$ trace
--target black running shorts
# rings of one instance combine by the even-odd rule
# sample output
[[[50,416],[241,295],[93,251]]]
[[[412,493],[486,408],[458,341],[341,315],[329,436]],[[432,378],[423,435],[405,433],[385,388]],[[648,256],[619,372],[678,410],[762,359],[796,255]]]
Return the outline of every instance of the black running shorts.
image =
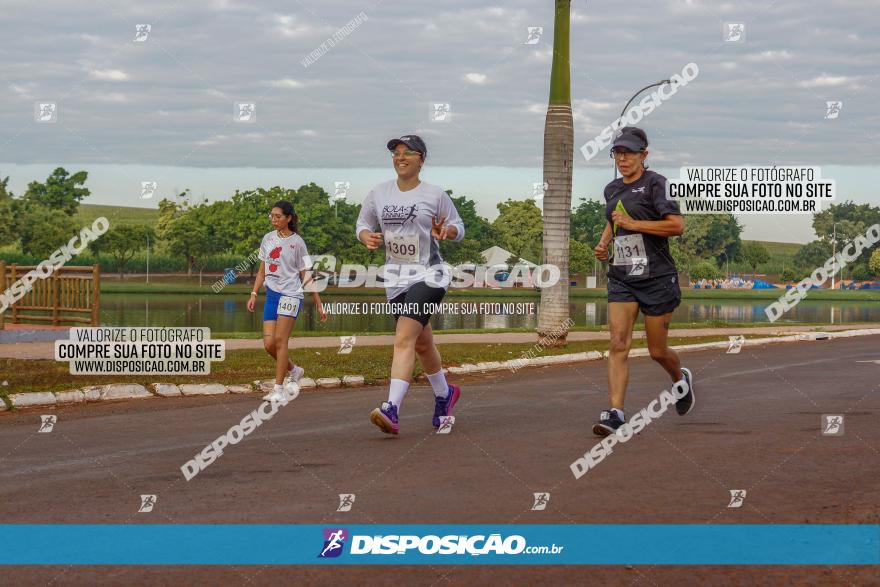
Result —
[[[446,289],[439,287],[433,287],[424,282],[420,282],[413,285],[407,290],[389,301],[392,305],[392,311],[395,321],[401,316],[408,317],[417,321],[424,326],[428,324],[432,315],[430,306],[441,302],[446,293]],[[407,311],[401,313],[397,313],[393,311],[395,305],[406,304]]]
[[[668,274],[647,279],[628,282],[609,277],[607,286],[608,292],[608,302],[637,302],[642,313],[647,316],[661,316],[671,312],[681,304],[681,292],[679,287],[677,274]]]

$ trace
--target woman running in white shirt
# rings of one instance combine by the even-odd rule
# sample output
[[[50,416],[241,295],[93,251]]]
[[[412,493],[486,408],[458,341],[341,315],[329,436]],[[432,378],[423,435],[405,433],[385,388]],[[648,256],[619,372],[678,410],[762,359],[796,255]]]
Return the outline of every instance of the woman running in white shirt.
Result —
[[[297,232],[298,218],[290,202],[282,200],[275,203],[269,215],[274,230],[264,235],[260,248],[260,265],[247,307],[249,312],[253,312],[258,293],[265,280],[266,288],[266,301],[263,314],[263,341],[266,352],[276,360],[275,384],[272,392],[263,398],[268,399],[274,395],[282,393],[285,377],[296,384],[305,372],[288,359],[288,340],[304,300],[303,286],[313,280],[306,244]],[[312,291],[313,301],[323,323],[327,319],[317,289]]]
[[[416,355],[419,359],[435,394],[435,407],[432,424],[438,428],[443,417],[451,415],[461,393],[460,387],[446,382],[430,324],[432,306],[442,300],[448,286],[448,276],[435,268],[443,263],[439,250],[439,240],[459,241],[465,236],[463,223],[449,195],[439,187],[419,181],[419,173],[428,153],[424,141],[416,135],[406,135],[387,143],[398,178],[378,185],[367,196],[361,209],[356,229],[357,238],[370,250],[376,250],[384,243],[386,251],[386,294],[396,321],[395,341],[388,400],[370,414],[371,421],[386,433],[399,434],[399,409],[410,384]]]

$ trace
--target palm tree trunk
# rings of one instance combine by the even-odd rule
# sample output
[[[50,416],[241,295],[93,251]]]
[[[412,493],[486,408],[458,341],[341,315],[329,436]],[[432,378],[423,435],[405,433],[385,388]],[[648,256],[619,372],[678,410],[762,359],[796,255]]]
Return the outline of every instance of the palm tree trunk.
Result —
[[[561,346],[565,344],[570,324],[569,317],[569,252],[573,150],[573,124],[570,91],[569,39],[570,23],[570,0],[556,0],[554,27],[554,46],[550,85],[550,98],[545,122],[543,176],[547,185],[544,200],[543,263],[557,266],[561,274],[559,282],[555,285],[541,289],[541,301],[537,332],[541,344],[545,346]]]

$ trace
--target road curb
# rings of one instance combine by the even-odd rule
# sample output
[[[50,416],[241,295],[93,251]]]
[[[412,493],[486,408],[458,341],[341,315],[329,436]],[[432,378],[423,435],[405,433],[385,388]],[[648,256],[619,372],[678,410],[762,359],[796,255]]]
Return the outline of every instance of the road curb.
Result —
[[[153,383],[146,387],[139,384],[112,384],[97,386],[88,386],[77,389],[55,392],[27,392],[7,395],[12,408],[40,407],[83,403],[164,397],[187,397],[207,395],[265,393],[273,388],[274,380],[258,380],[250,384],[223,385],[218,383],[184,384]],[[585,352],[501,361],[492,361],[449,367],[443,371],[453,374],[468,374],[507,370],[514,372],[524,367],[536,367],[601,360],[608,358],[608,352],[589,351]],[[786,342],[810,342],[880,334],[880,328],[832,332],[803,332],[784,336],[744,339],[742,346],[747,347]],[[320,388],[324,389],[361,387],[366,385],[364,375],[345,375],[340,377],[312,379],[304,376],[299,382],[300,389]],[[730,342],[716,342],[671,346],[677,352],[723,349],[730,347]],[[647,347],[630,350],[629,357],[642,357],[650,355]],[[0,412],[9,411],[9,407],[0,400]]]

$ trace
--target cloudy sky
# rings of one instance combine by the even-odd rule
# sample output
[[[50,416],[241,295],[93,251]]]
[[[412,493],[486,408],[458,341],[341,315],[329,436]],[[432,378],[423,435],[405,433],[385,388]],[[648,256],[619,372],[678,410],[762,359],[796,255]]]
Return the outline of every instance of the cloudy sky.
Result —
[[[455,0],[441,3],[330,1],[244,2],[217,0],[210,2],[98,2],[86,7],[64,2],[6,2],[0,32],[3,55],[0,166],[16,194],[57,165],[90,171],[91,202],[154,207],[158,198],[186,187],[211,199],[228,197],[235,189],[279,184],[294,187],[313,180],[332,191],[334,180],[351,181],[350,200],[359,201],[375,183],[393,177],[384,143],[389,137],[416,132],[424,137],[430,149],[425,179],[477,200],[481,212],[493,218],[497,201],[526,198],[541,175],[544,118],[548,93],[554,3],[513,0],[492,6]],[[623,5],[574,0],[571,20],[572,102],[575,124],[575,196],[599,197],[612,172],[606,150],[588,162],[577,149],[615,119],[630,96],[641,87],[680,72],[689,61],[699,65],[699,75],[641,122],[652,141],[650,161],[656,169],[676,177],[681,165],[813,165],[838,182],[838,197],[880,204],[876,183],[880,45],[876,1],[795,2],[790,0],[726,3],[691,0],[634,0]],[[803,242],[812,238],[809,217],[751,217],[743,217],[747,238]],[[57,122],[36,122],[35,103],[57,103]],[[325,52],[312,53],[354,18],[354,28]],[[255,121],[236,121],[236,103],[255,103]],[[160,182],[155,199],[141,200],[139,186],[144,179]],[[740,42],[725,41],[726,23],[744,23]],[[431,121],[433,103],[449,103],[448,121]],[[826,119],[827,101],[843,102],[838,118]],[[528,27],[545,27],[537,42],[526,45]],[[151,25],[145,41],[135,42],[137,24]],[[301,61],[311,54],[319,57],[306,67]]]

